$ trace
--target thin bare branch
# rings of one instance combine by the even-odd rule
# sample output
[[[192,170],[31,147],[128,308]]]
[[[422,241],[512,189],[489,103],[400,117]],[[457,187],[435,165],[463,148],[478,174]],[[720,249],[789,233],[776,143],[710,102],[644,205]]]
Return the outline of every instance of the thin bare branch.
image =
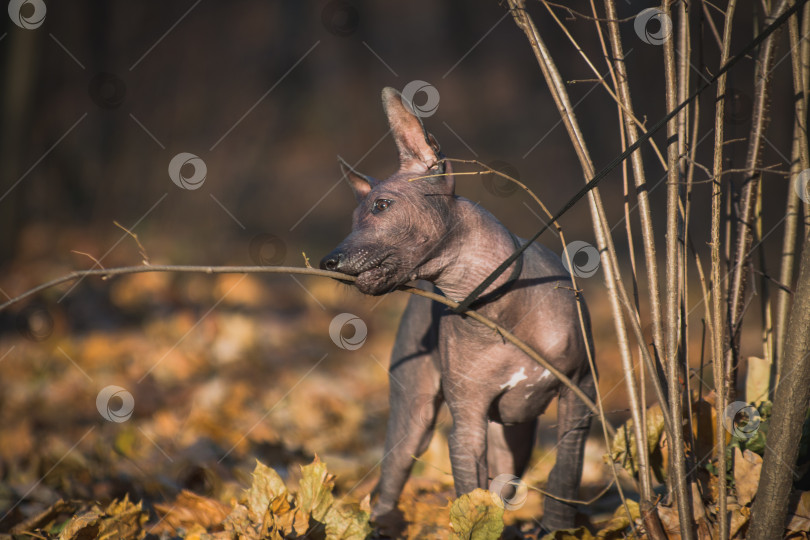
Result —
[[[133,238],[137,245],[139,249],[139,253],[143,260],[144,264],[150,265],[150,259],[146,249],[140,241],[137,234],[131,231],[116,221],[113,221],[114,225],[115,225],[126,233]]]
[[[724,361],[725,328],[723,305],[724,291],[721,285],[720,231],[721,225],[722,192],[721,176],[723,169],[723,161],[726,95],[726,86],[727,78],[725,74],[718,78],[717,87],[714,131],[715,135],[713,163],[713,175],[716,180],[712,187],[711,248],[712,319],[710,324],[712,344],[713,372],[716,396],[715,412],[718,419],[723,417],[727,401]],[[715,437],[716,456],[718,463],[718,524],[720,540],[728,540],[729,524],[727,504],[726,453],[726,432],[721,422],[717,422]],[[737,0],[730,0],[726,10],[720,62],[722,66],[729,58],[733,18]]]
[[[601,18],[594,16],[590,16],[572,9],[573,8],[546,0],[541,0],[545,7],[551,11],[551,6],[565,10],[573,17],[574,16],[586,20],[602,22],[615,22],[620,23],[629,21],[634,19],[636,16],[631,16],[626,18],[620,19]]]
[[[753,220],[756,201],[757,186],[761,176],[753,170],[758,167],[761,158],[763,139],[769,118],[767,107],[770,76],[777,41],[772,34],[764,42],[759,52],[756,67],[751,133],[746,160],[746,168],[750,170],[741,194],[739,206],[738,230],[735,254],[735,265],[732,271],[728,294],[730,320],[729,325],[733,332],[730,336],[730,345],[725,366],[729,397],[733,400],[739,359],[739,332],[735,330],[741,328],[745,290],[748,283],[750,252],[753,239]],[[784,13],[790,4],[789,0],[781,0],[769,17],[768,22]]]
[[[680,202],[679,189],[679,137],[678,128],[681,120],[677,117],[667,122],[667,135],[669,143],[667,147],[668,167],[666,246],[666,285],[667,295],[665,315],[665,364],[669,395],[669,405],[672,422],[680,427],[683,416],[683,399],[679,377],[679,307],[680,303],[679,240],[679,206]],[[684,436],[682,429],[675,429],[670,448],[670,486],[677,502],[681,537],[687,540],[695,540],[695,535],[691,491],[688,487]],[[675,47],[672,39],[668,39],[663,43],[666,105],[667,111],[673,111],[677,107],[678,101],[677,76],[675,58]],[[662,5],[663,18],[671,18],[671,9],[670,0],[666,0]]]
[[[76,250],[69,250],[73,253],[74,253],[85,256],[90,259],[95,263],[95,265],[102,269],[104,269],[104,267],[100,261],[97,258],[92,255],[88,253]]]

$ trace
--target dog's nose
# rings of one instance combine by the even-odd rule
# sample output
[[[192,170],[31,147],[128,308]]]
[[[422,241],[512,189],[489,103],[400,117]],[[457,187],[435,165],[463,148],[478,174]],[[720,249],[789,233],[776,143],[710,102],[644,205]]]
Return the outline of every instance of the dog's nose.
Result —
[[[339,251],[333,251],[327,255],[321,260],[320,264],[320,268],[325,270],[334,271],[339,271],[340,265],[344,258],[343,253]]]

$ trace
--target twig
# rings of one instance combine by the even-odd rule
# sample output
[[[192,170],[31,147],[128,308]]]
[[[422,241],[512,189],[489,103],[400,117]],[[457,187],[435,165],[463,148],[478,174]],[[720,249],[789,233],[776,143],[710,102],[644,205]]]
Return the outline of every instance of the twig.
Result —
[[[701,4],[704,16],[703,20],[707,20],[712,34],[717,42],[718,47],[722,52],[722,40],[718,31],[715,23],[708,9],[709,2],[705,0],[701,0]]]
[[[95,264],[97,266],[101,268],[101,269],[105,269],[101,262],[92,255],[88,253],[76,250],[69,250],[73,253],[74,253],[85,256],[92,260]]]
[[[668,168],[666,245],[666,286],[667,294],[665,316],[665,364],[669,395],[669,405],[672,422],[680,427],[674,431],[670,449],[670,475],[668,484],[673,491],[677,503],[681,535],[686,540],[695,540],[695,535],[691,492],[688,488],[684,435],[680,426],[683,415],[682,394],[679,379],[679,350],[678,343],[680,294],[679,251],[678,239],[679,235],[679,146],[674,142],[678,140],[678,128],[681,120],[677,117],[667,122],[667,136],[670,142],[667,148]],[[667,39],[663,45],[665,82],[666,108],[669,113],[677,109],[677,81],[674,44],[672,39]],[[670,0],[665,0],[662,5],[662,17],[671,18]]]
[[[139,249],[139,253],[143,260],[144,264],[150,265],[150,259],[146,249],[140,241],[137,234],[131,231],[116,221],[113,221],[114,225],[115,225],[121,229],[131,237],[134,239]]]
[[[574,10],[567,6],[552,2],[548,0],[541,0],[545,7],[550,10],[550,6],[556,7],[567,11],[573,16],[592,21],[605,22],[615,22],[620,23],[629,21],[634,19],[636,16],[632,16],[621,19],[600,18],[595,16],[590,16]]]
[[[723,418],[727,400],[725,376],[725,356],[724,352],[725,334],[723,303],[723,288],[721,284],[720,233],[721,219],[722,195],[721,175],[723,168],[724,133],[725,124],[724,119],[727,95],[726,74],[718,78],[717,88],[714,130],[715,134],[713,164],[713,175],[717,180],[712,187],[711,242],[711,264],[712,304],[711,334],[712,344],[713,373],[716,396],[715,411],[717,419]],[[729,530],[729,521],[727,505],[726,454],[726,434],[724,426],[718,421],[716,427],[715,438],[716,456],[718,464],[718,524],[720,540],[728,540]],[[733,19],[737,0],[729,0],[725,16],[720,65],[726,63],[729,56]]]

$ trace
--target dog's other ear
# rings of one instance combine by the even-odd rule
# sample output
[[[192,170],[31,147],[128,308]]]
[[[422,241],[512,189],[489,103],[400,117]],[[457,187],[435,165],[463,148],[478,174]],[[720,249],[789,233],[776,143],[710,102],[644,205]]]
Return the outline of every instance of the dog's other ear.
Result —
[[[338,160],[343,176],[348,182],[353,192],[358,203],[362,201],[366,197],[373,187],[379,183],[376,179],[358,172],[352,167],[342,158],[338,155]]]
[[[405,104],[401,95],[398,91],[390,87],[385,87],[382,92],[382,102],[399,152],[400,166],[401,170],[423,174],[436,165],[440,158],[438,144],[433,136],[426,132],[419,117],[412,112],[410,105]]]

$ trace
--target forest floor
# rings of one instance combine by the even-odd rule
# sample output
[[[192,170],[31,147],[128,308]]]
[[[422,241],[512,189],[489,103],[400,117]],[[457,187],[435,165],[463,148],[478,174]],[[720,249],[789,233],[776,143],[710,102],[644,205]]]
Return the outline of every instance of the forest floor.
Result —
[[[140,274],[105,282],[87,280],[58,303],[70,286],[54,289],[24,310],[1,314],[0,357],[0,532],[27,524],[62,501],[77,502],[60,509],[67,513],[82,501],[104,504],[125,498],[142,504],[146,531],[169,538],[188,532],[178,520],[166,519],[166,509],[186,490],[231,508],[249,486],[256,460],[273,468],[294,491],[300,480],[301,468],[317,456],[335,476],[335,495],[362,503],[378,479],[388,408],[387,367],[395,329],[407,295],[395,294],[382,298],[365,297],[345,286],[324,279],[230,275],[217,277]],[[445,408],[441,413],[432,445],[416,465],[401,504],[410,538],[446,537],[449,533],[448,505],[454,498],[446,440],[451,421]],[[611,481],[609,469],[604,463],[605,444],[596,428],[588,444],[581,497],[593,497]],[[526,484],[542,488],[554,460],[555,414],[551,409],[545,418]],[[330,339],[329,326],[335,314],[353,312],[367,324],[368,338],[358,350],[342,350]],[[529,532],[542,515],[542,496],[532,489],[520,509],[506,512],[505,522]],[[585,510],[583,524],[608,519],[619,502],[614,489]],[[618,387],[608,401],[621,410],[623,389]],[[621,376],[603,371],[603,385]]]

